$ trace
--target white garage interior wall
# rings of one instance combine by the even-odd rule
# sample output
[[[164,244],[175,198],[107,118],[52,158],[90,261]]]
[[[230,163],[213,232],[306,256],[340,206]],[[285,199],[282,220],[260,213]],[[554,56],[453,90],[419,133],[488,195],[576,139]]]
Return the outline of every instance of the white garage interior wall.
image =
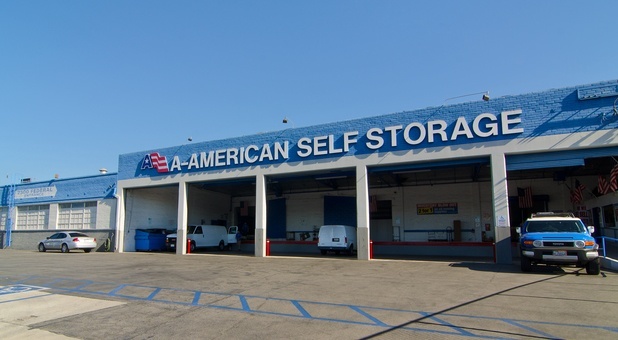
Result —
[[[125,205],[126,203],[124,246],[125,251],[135,251],[135,230],[140,229],[160,228],[170,230],[177,230],[178,189],[177,186],[142,188],[127,190]]]

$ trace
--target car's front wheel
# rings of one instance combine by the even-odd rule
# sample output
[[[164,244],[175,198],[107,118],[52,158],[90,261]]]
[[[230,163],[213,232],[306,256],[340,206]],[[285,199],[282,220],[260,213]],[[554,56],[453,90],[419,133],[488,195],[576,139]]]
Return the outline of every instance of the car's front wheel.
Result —
[[[524,272],[530,272],[532,269],[532,263],[531,259],[527,257],[522,255],[521,258],[520,262],[521,266],[521,271]]]
[[[597,258],[593,260],[588,262],[586,265],[586,273],[590,275],[599,275],[600,273],[600,258]]]
[[[45,252],[46,250],[45,245],[43,243],[39,243],[38,247],[38,251],[41,252]]]
[[[61,252],[64,253],[68,253],[70,251],[68,246],[65,242],[65,244],[62,244],[61,248]]]

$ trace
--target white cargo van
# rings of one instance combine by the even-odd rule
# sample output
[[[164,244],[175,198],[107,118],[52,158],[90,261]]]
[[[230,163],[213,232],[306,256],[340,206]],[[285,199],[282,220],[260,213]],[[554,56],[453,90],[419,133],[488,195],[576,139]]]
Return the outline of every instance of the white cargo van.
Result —
[[[353,250],[357,245],[356,241],[357,239],[357,230],[355,227],[343,225],[325,225],[320,227],[318,237],[318,248],[323,256],[329,251],[334,251],[337,255],[342,251],[352,254]]]
[[[228,245],[228,241],[227,230],[225,226],[209,225],[194,225],[188,226],[187,233],[187,239],[190,240],[190,246],[189,251],[192,252],[197,248],[210,247],[218,247],[220,250],[224,250]],[[177,234],[171,234],[166,236],[166,245],[168,250],[176,250]]]

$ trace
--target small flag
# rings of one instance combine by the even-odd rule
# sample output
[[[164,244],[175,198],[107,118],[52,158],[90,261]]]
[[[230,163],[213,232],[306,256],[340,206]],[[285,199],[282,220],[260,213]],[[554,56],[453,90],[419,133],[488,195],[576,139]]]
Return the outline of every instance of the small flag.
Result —
[[[618,191],[618,164],[616,164],[612,169],[610,175],[610,181],[609,186],[610,184],[610,190],[613,192]]]
[[[576,179],[575,185],[575,189],[571,190],[571,202],[575,204],[581,203],[583,199],[583,190],[587,189],[586,188],[585,185],[581,184],[578,179],[577,181]]]
[[[531,187],[527,187],[525,188],[517,188],[518,192],[519,206],[521,208],[531,208],[533,207],[532,194]]]
[[[599,175],[598,178],[598,192],[600,195],[604,195],[608,193],[610,188],[609,185],[609,184],[605,177],[601,175]]]
[[[371,195],[369,204],[370,202],[369,209],[370,207],[370,212],[378,212],[377,199],[375,195]]]

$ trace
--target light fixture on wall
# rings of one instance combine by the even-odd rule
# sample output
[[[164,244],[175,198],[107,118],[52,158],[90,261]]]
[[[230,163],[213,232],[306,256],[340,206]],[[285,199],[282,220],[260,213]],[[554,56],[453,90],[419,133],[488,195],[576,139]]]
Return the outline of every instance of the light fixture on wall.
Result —
[[[292,128],[295,128],[295,126],[294,122],[290,119],[289,119],[286,117],[284,117],[282,121],[283,124],[288,124],[289,122],[292,126]]]
[[[489,92],[487,91],[482,92],[474,93],[458,96],[445,99],[445,102],[455,99],[482,94],[482,97],[481,97],[483,101],[489,101],[490,99]]]

